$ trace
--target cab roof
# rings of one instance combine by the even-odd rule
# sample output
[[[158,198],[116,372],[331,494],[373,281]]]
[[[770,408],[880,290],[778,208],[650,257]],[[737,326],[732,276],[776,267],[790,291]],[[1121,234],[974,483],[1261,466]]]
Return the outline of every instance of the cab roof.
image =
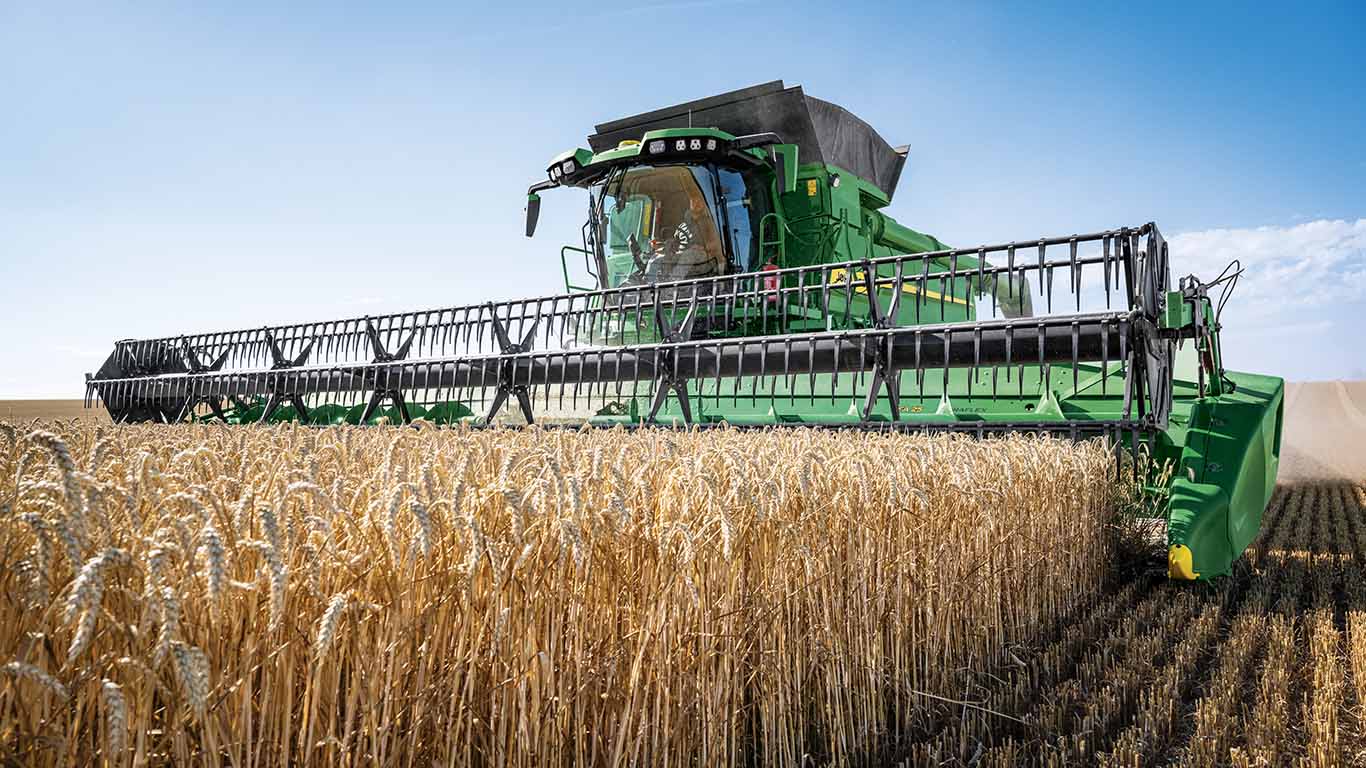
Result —
[[[615,149],[625,140],[640,140],[646,132],[663,129],[711,127],[735,136],[774,133],[784,142],[798,145],[801,163],[818,162],[838,166],[870,181],[891,200],[906,158],[907,147],[893,148],[869,125],[839,105],[806,95],[800,86],[785,87],[781,79],[599,124],[588,138],[589,145],[596,154]]]

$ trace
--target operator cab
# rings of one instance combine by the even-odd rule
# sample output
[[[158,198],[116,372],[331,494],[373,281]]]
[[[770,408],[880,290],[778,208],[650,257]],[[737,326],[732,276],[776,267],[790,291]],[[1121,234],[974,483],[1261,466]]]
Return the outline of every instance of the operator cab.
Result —
[[[643,164],[619,166],[590,186],[588,247],[600,288],[660,283],[752,271],[758,267],[759,245],[756,237],[762,217],[770,210],[767,191],[757,172],[740,170],[713,163]]]
[[[583,229],[583,247],[564,249],[583,253],[585,270],[592,276],[592,286],[569,286],[600,289],[647,285],[757,271],[765,261],[764,246],[778,236],[772,196],[776,180],[770,157],[796,148],[781,148],[781,139],[770,133],[737,137],[713,127],[646,131],[639,140],[625,139],[608,148],[571,150],[554,159],[547,169],[548,179],[528,189],[527,236],[533,236],[539,212],[539,192],[560,187],[575,187],[588,191],[588,219]]]

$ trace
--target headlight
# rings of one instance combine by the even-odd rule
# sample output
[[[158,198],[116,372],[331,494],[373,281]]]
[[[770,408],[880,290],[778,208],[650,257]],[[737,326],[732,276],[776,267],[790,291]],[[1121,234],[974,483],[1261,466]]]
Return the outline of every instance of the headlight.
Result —
[[[717,147],[717,142],[715,138],[709,138],[706,143],[706,149],[709,151],[714,151]]]
[[[674,146],[675,151],[684,151],[687,145],[686,140],[682,139],[677,139]]]
[[[702,148],[702,140],[699,138],[695,139],[691,139],[689,143],[689,148],[693,151],[700,151]]]
[[[575,162],[571,159],[562,162],[560,166],[560,170],[562,174],[568,174],[573,172],[575,168]]]
[[[659,154],[665,152],[665,144],[664,140],[654,140],[648,143],[647,149],[650,154]]]

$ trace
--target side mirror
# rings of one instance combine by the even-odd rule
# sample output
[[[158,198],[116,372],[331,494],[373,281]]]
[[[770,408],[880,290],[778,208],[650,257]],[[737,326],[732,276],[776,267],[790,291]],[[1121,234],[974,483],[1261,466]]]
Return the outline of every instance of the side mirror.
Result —
[[[526,229],[525,233],[528,238],[533,237],[537,224],[541,200],[538,194],[534,193],[530,193],[527,198],[526,215]]]

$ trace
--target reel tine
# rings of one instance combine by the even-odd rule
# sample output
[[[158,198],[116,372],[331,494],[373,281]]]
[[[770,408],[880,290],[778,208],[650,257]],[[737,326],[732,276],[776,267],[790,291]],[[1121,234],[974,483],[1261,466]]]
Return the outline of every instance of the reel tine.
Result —
[[[1102,320],[1101,326],[1102,336],[1101,353],[1102,357],[1101,386],[1101,393],[1104,397],[1107,393],[1107,387],[1109,371],[1108,365],[1109,359],[1109,344],[1108,339],[1110,331],[1110,319]]]
[[[483,335],[484,329],[487,323],[497,320],[494,310],[494,306],[491,302],[478,308],[476,320],[474,324],[474,331],[476,348],[482,353],[484,349]],[[490,317],[487,321],[483,316],[486,309],[490,312]]]
[[[832,406],[836,404],[836,384],[839,378],[841,353],[843,345],[843,334],[836,339],[833,374],[830,379],[830,397]]]
[[[1051,384],[1050,378],[1051,370],[1045,363],[1045,325],[1041,320],[1037,325],[1038,360],[1040,369],[1040,374],[1044,381],[1045,394],[1048,394]]]
[[[435,348],[431,350],[434,356],[440,356],[445,357],[451,354],[448,343],[454,318],[454,310],[442,309],[438,314],[436,321],[436,327],[433,331],[432,343]],[[447,318],[447,312],[450,312],[450,319]]]
[[[580,393],[583,380],[582,372],[586,363],[586,353],[581,350],[577,352],[577,369],[580,375],[575,378],[571,400],[571,409],[577,410]]]
[[[899,308],[904,286],[904,259],[898,258],[895,263],[895,271],[891,297],[888,308],[884,318],[889,327],[897,325],[899,321]]]
[[[985,276],[986,254],[985,247],[979,247],[977,254],[977,288],[976,295],[979,297],[985,288]],[[995,315],[995,305],[993,299],[993,318]]]
[[[326,324],[321,349],[322,358],[319,362],[338,364],[353,362],[345,356],[345,350],[348,339],[354,331],[355,324],[354,320],[337,320]]]
[[[1014,331],[1014,322],[1008,322],[1005,327],[1005,362],[1007,382],[1009,382],[1012,363]]]
[[[872,336],[866,335],[860,337],[857,347],[858,370],[854,378],[853,387],[855,391],[864,386],[866,376],[867,372],[868,356],[867,348],[870,337],[876,345],[881,345],[883,340],[889,336],[888,334],[878,333]]]
[[[725,342],[718,340],[716,348],[716,362],[714,382],[714,398],[720,403],[721,393],[722,362]]]
[[[760,329],[762,335],[768,335],[769,331],[768,326],[768,306],[770,302],[766,291],[767,278],[758,278],[753,281],[755,289],[755,295],[754,299],[758,307],[760,318]],[[776,280],[781,281],[781,278],[775,278]]]
[[[798,300],[801,316],[805,317],[808,309],[808,292],[806,284],[806,272],[801,270],[798,274],[799,283],[798,290]],[[822,284],[822,297],[828,296],[828,279]],[[828,300],[823,297],[823,301],[828,311]]]
[[[970,400],[974,396],[973,387],[974,383],[978,383],[979,379],[981,359],[981,349],[982,331],[980,325],[975,325],[973,329],[973,336],[974,354],[972,370],[971,374],[968,378],[968,396]]]
[[[1104,277],[1104,289],[1106,305],[1108,311],[1111,307],[1111,235],[1107,233],[1102,240],[1102,262]]]
[[[1120,337],[1121,349],[1121,363],[1124,379],[1123,406],[1122,412],[1125,419],[1130,418],[1130,412],[1133,395],[1134,378],[1133,373],[1135,367],[1128,358],[1125,323],[1121,320],[1121,333]]]
[[[784,341],[785,346],[784,351],[784,376],[788,379],[789,399],[789,404],[795,406],[796,373],[791,370],[792,340],[789,335]]]
[[[767,378],[767,374],[768,346],[766,342],[760,342],[763,353],[759,359],[759,371],[756,385],[755,392],[761,391]],[[772,382],[768,382],[770,385],[770,395],[772,392]]]
[[[814,405],[816,393],[815,353],[816,343],[815,337],[811,336],[808,340],[808,393],[811,404]]]
[[[1045,279],[1046,241],[1041,238],[1038,242],[1037,255],[1039,276],[1040,280],[1046,282],[1047,287],[1046,291],[1047,311],[1051,314],[1052,288],[1052,269],[1048,267]]]
[[[949,396],[950,349],[951,345],[952,327],[946,327],[943,338],[943,372],[941,390],[941,397],[947,400]]]
[[[415,327],[410,331],[409,340],[413,339],[415,333],[418,352],[418,357],[430,357],[430,355],[424,353],[428,349],[427,337],[429,333],[435,334],[435,330],[432,319],[433,315],[432,310],[421,314],[420,322],[415,315]]]
[[[1072,354],[1071,363],[1073,383],[1074,387],[1073,392],[1074,396],[1078,393],[1079,383],[1079,374],[1078,370],[1079,360],[1079,321],[1074,319],[1071,324],[1071,344]]]
[[[468,314],[468,310],[464,308],[452,308],[444,329],[442,341],[442,355],[460,355],[467,354],[467,350],[462,346],[461,339],[462,324],[460,318]],[[453,387],[456,382],[452,381]]]
[[[957,261],[958,257],[956,251],[950,255],[950,271],[947,282],[941,271],[940,276],[940,287],[941,287],[939,299],[940,313],[940,322],[946,322],[946,298],[955,296],[954,287],[956,283]]]
[[[736,278],[732,277],[730,280],[730,291],[725,298],[724,309],[725,307],[724,316],[725,326],[729,329],[734,318],[735,312],[735,303],[738,297],[738,284]]]
[[[608,353],[608,349],[604,348],[597,351],[597,375],[599,382],[599,404],[606,400],[608,388],[609,384],[602,374],[604,361]],[[590,394],[590,402],[591,400],[591,392]]]
[[[922,309],[925,304],[928,287],[929,273],[929,260],[921,257],[920,261],[922,268],[917,287],[916,314],[916,321],[918,325],[921,321],[922,315]]]
[[[991,313],[993,318],[997,317],[998,313],[998,304],[999,286],[1001,273],[998,268],[993,268],[992,275],[991,308]],[[1009,278],[1007,281],[1009,290]]]
[[[1012,241],[1007,248],[1007,294],[1012,300],[1016,297],[1014,295],[1015,283],[1015,262],[1016,244]]]
[[[1128,349],[1128,321],[1122,317],[1119,321],[1120,360],[1121,370],[1127,375],[1130,364]]]
[[[747,348],[745,340],[743,338],[739,343],[739,354],[737,360],[737,370],[736,374],[733,378],[732,397],[732,408],[738,407],[738,398],[741,380],[744,375],[744,367],[745,353]]]
[[[335,335],[333,331],[338,324],[338,321],[328,321],[321,324],[321,331],[318,337],[319,345],[318,344],[319,356],[318,363],[327,363],[334,361],[333,350],[333,346],[335,342]]]
[[[924,397],[923,386],[922,331],[918,326],[915,330],[914,341],[914,360],[915,374],[918,390],[918,399],[923,402]]]
[[[1078,239],[1076,235],[1073,235],[1069,242],[1070,252],[1070,264],[1069,268],[1070,288],[1074,296],[1075,302],[1075,311],[1080,313],[1081,297],[1081,268],[1078,261]]]

